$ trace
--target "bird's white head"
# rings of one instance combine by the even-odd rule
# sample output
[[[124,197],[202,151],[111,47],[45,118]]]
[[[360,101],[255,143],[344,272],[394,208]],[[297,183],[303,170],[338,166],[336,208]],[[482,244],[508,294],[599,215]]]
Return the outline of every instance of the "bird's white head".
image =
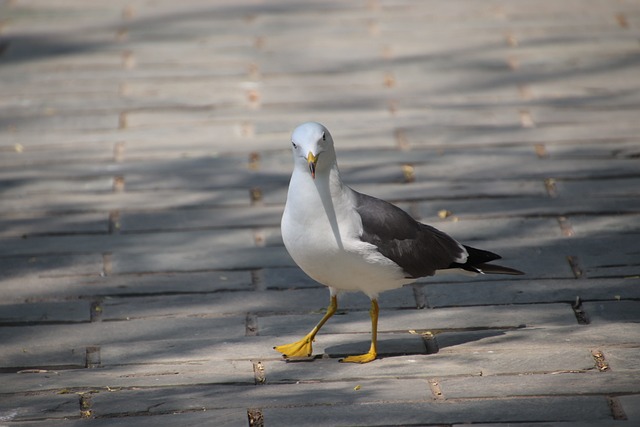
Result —
[[[326,127],[319,123],[313,122],[308,122],[300,125],[293,131],[291,139],[295,168],[302,168],[308,171],[314,180],[317,174],[329,169],[335,165],[336,161],[335,152],[332,138]]]

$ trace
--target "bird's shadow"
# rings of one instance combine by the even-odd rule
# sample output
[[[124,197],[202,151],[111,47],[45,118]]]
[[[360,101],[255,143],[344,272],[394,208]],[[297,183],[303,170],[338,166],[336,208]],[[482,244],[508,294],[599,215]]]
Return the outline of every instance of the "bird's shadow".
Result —
[[[437,354],[440,350],[490,338],[505,336],[507,331],[517,328],[492,328],[477,330],[440,330],[422,334],[418,333],[393,333],[397,337],[390,338],[378,337],[378,359],[404,356]],[[306,362],[324,358],[336,358],[340,359],[349,355],[365,353],[369,348],[371,342],[367,339],[341,344],[327,346],[324,350],[324,354],[318,355],[314,357],[301,359],[296,361]]]

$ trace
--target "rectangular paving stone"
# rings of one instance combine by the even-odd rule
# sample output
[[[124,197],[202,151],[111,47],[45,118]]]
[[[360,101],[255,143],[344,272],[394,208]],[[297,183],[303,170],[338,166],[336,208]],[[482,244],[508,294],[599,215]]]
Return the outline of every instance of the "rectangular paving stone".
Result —
[[[257,188],[263,189],[278,186],[287,186],[290,173],[277,174],[272,171],[262,170],[258,167],[254,170],[246,170],[248,166],[244,164],[232,169],[212,165],[213,170],[207,171],[197,170],[202,167],[195,163],[189,163],[184,165],[187,171],[179,173],[172,173],[159,166],[156,170],[150,165],[134,165],[122,171],[127,191],[156,191],[160,190],[173,191],[190,191],[197,190],[206,191],[214,189],[226,189],[230,188],[245,189],[246,194],[250,194],[250,190]],[[136,147],[136,152],[127,151],[127,158],[135,158],[139,156],[157,156],[157,161],[166,160],[171,161],[172,157],[171,152],[164,155],[162,151],[143,145]],[[231,163],[235,160],[229,156],[223,156]],[[249,154],[245,155],[247,161]]]
[[[623,347],[633,347],[639,334],[634,324],[619,323],[614,330],[608,324],[599,325],[595,324],[581,325],[576,322],[574,325],[565,325],[561,326],[549,324],[542,328],[528,328],[487,330],[443,331],[436,334],[436,340],[441,352],[448,351],[449,347],[453,351],[488,351],[493,350],[502,351],[506,349],[532,351],[537,351],[542,348],[550,347],[555,348],[564,348],[575,347],[592,349],[602,347],[604,351],[608,346]]]
[[[589,194],[590,197],[637,197],[639,192],[640,178],[629,178],[625,179],[597,180],[591,179],[587,180],[557,181],[556,188],[559,194],[569,196],[583,194]]]
[[[613,372],[624,372],[633,377],[638,371],[640,367],[640,352],[637,346],[631,345],[627,347],[623,346],[619,347],[610,346],[604,346],[599,350],[603,351],[607,364],[609,365]]]
[[[202,250],[194,249],[190,246],[182,252],[174,252],[170,253],[165,250],[157,253],[114,253],[112,257],[113,271],[118,274],[146,273],[153,272],[181,272],[226,269],[256,269],[266,267],[282,267],[293,266],[293,262],[284,248],[275,248],[251,247],[226,249],[223,253],[220,248],[211,246]]]
[[[67,215],[56,216],[44,215],[11,215],[3,217],[0,216],[0,237],[27,237],[36,235],[65,234],[85,234],[108,233],[108,213],[93,213],[91,214]]]
[[[625,415],[627,416],[630,423],[635,423],[640,421],[640,396],[636,395],[621,396],[617,398],[622,404]]]
[[[29,395],[25,396],[17,395],[5,395],[0,403],[0,420],[5,421],[23,421],[32,420],[61,419],[78,417],[80,413],[79,397],[75,394],[44,394],[42,395]]]
[[[526,128],[519,126],[506,126],[484,127],[480,126],[458,127],[433,127],[417,130],[408,135],[410,145],[417,147],[433,147],[454,144],[458,145],[513,144],[529,144],[573,141],[580,140],[593,142],[610,138],[617,139],[629,139],[638,133],[638,124],[625,125],[621,122],[616,128],[606,127],[596,125],[568,124],[531,128]],[[553,169],[562,177],[569,175],[578,176],[583,176],[587,173],[581,165],[585,162],[577,162],[572,166],[567,164],[567,174],[562,174],[561,169]],[[530,80],[520,75],[508,88],[508,92],[504,97],[511,100],[508,96],[511,91],[515,92],[518,84],[522,85]],[[631,162],[619,162],[613,162],[620,165],[626,164],[627,171],[631,170]],[[491,88],[490,92],[486,93],[486,97],[494,97],[495,88]],[[604,168],[598,168],[601,174],[606,172]],[[583,168],[583,172],[578,171]]]
[[[546,159],[538,159],[533,151],[527,157],[519,153],[512,153],[506,149],[500,154],[493,153],[489,155],[471,150],[443,154],[437,158],[437,164],[431,163],[414,165],[416,179],[425,180],[443,177],[450,177],[452,171],[460,171],[459,175],[452,178],[472,180],[519,179],[538,179],[553,178],[558,180],[565,179],[587,178],[591,180],[603,177],[623,176],[632,172],[635,162],[631,159],[563,159],[550,158]]]
[[[33,168],[45,165],[49,166],[54,165],[62,166],[73,162],[84,162],[88,163],[99,162],[108,162],[114,160],[114,148],[112,143],[87,144],[81,145],[65,143],[47,146],[39,146],[31,142],[27,140],[14,144],[9,155],[0,158],[0,165],[4,168],[16,168],[20,167]],[[49,186],[53,189],[59,188],[64,192],[70,192],[71,188],[76,187],[81,191],[84,187],[69,180],[66,189],[59,187],[60,182],[52,182]],[[26,183],[25,190],[42,190],[47,185],[36,185],[32,183]],[[11,192],[8,194],[14,197],[21,193]],[[105,186],[103,191],[109,191],[111,187]],[[94,182],[95,187],[100,188]]]
[[[163,124],[181,117],[190,117],[190,121],[202,120],[200,112],[195,111],[185,115],[181,109],[187,106],[200,106],[209,108],[220,107],[230,104],[238,104],[243,105],[247,103],[247,98],[242,87],[248,85],[239,78],[232,79],[215,78],[213,79],[201,79],[177,80],[160,84],[148,81],[131,81],[126,83],[125,94],[127,98],[137,100],[152,101],[154,105],[174,107],[175,111],[144,112],[132,112],[127,115],[127,126],[152,126],[156,124]],[[210,111],[207,116],[213,116]],[[188,44],[183,47],[188,48]]]
[[[607,159],[618,157],[625,158],[632,158],[638,151],[638,145],[632,140],[626,140],[591,143],[587,143],[581,142],[577,144],[573,143],[545,144],[545,149],[549,155],[555,158],[566,158],[570,159],[578,157],[582,158]],[[555,113],[557,111],[574,112],[576,120],[580,120],[584,113],[593,112],[589,109],[571,108],[560,108],[551,110]],[[591,119],[596,115],[610,111],[606,109],[595,110],[595,114],[588,117]],[[594,184],[600,184],[597,180]],[[612,191],[616,190],[614,185]]]
[[[466,200],[452,200],[432,201],[419,203],[419,213],[422,218],[435,218],[440,210],[446,209],[462,219],[469,218],[493,218],[516,217],[565,216],[582,215],[636,214],[639,208],[633,199],[623,199],[613,198],[609,199],[567,198],[525,198],[503,198],[498,201],[490,199]]]
[[[215,336],[204,336],[200,338],[196,335],[184,339],[180,337],[168,336],[162,340],[146,340],[138,342],[133,348],[129,343],[112,343],[101,346],[100,352],[102,365],[106,367],[113,367],[142,364],[155,365],[175,365],[177,370],[183,372],[201,372],[204,376],[206,370],[211,370],[207,375],[219,382],[233,383],[239,380],[228,377],[222,372],[222,368],[213,367],[217,361],[221,367],[229,363],[233,364],[233,369],[229,368],[229,375],[233,372],[237,377],[237,371],[246,361],[277,356],[273,351],[274,344],[265,339],[242,335]],[[253,370],[249,364],[249,371],[253,382]],[[197,376],[194,376],[190,382],[197,381]],[[181,367],[177,365],[186,365]]]
[[[536,422],[536,421],[521,423],[522,426],[531,427],[603,427],[614,427],[622,425],[620,420],[586,420],[584,421],[569,421],[547,422]],[[478,427],[500,427],[500,423],[479,423]],[[455,424],[451,427],[460,427],[466,424]]]
[[[517,180],[501,182],[497,181],[481,182],[473,182],[469,181],[463,182],[440,181],[434,182],[425,179],[417,182],[398,184],[394,183],[372,184],[354,184],[353,188],[357,191],[392,202],[399,201],[433,199],[456,199],[496,197],[546,196],[546,192],[542,183],[534,180]],[[347,183],[348,176],[346,173],[344,178]]]
[[[637,393],[640,387],[637,375],[617,374],[613,372],[605,373],[594,371],[590,372],[541,374],[531,375],[516,375],[477,377],[441,378],[437,381],[446,399],[502,397],[506,395],[511,396],[566,395],[578,395],[609,394],[622,392],[627,393]]]
[[[120,391],[122,389],[142,387],[173,387],[224,384],[255,386],[253,367],[251,361],[230,361],[219,359],[212,361],[191,359],[187,361],[155,360],[147,357],[147,360],[139,359],[130,365],[118,366],[107,365],[92,369],[67,369],[34,371],[33,373],[6,373],[0,374],[2,381],[0,389],[4,393],[43,393],[74,394],[75,390],[89,389],[107,393]]]
[[[110,192],[113,188],[113,177],[97,177],[88,179],[78,180],[47,179],[43,177],[42,179],[19,180],[20,179],[13,180],[9,179],[0,181],[0,187],[6,196],[11,196],[29,194],[40,194],[50,192],[62,193],[95,192]],[[50,162],[52,153],[48,151],[44,151]]]
[[[47,371],[54,369],[72,369],[83,368],[86,364],[86,347],[67,347],[54,344],[45,345],[41,345],[25,339],[24,342],[6,343],[2,353],[2,359],[0,362],[0,369],[10,372],[27,369],[43,369]],[[9,386],[9,382],[2,381],[2,384],[6,384],[6,392],[18,392],[16,384],[26,379],[25,375],[19,374],[11,384],[15,385]]]
[[[570,219],[571,227],[576,236],[592,236],[604,234],[624,234],[638,232],[640,229],[640,215],[636,214],[621,215],[610,214],[606,215],[573,215]]]
[[[633,280],[621,278],[601,279],[578,280],[574,279],[554,280],[535,280],[466,282],[460,283],[426,283],[421,285],[430,307],[459,306],[493,304],[548,303],[562,301],[575,302],[576,297],[580,297],[583,301],[620,298],[627,299],[638,298],[640,294],[638,287],[633,284]]]
[[[630,279],[638,278],[640,271],[640,262],[637,257],[638,252],[634,247],[632,241],[632,235],[616,237],[618,251],[614,252],[608,251],[598,244],[606,245],[608,239],[605,236],[598,239],[596,244],[589,248],[585,248],[579,252],[575,252],[579,258],[580,265],[587,277],[626,277]]]
[[[103,258],[101,254],[68,254],[69,248],[66,248],[66,254],[46,255],[36,251],[26,256],[11,256],[10,249],[13,244],[23,241],[20,239],[0,240],[0,246],[4,246],[7,250],[4,257],[0,257],[0,282],[7,288],[17,286],[44,278],[63,278],[69,276],[82,276],[99,275],[104,269]],[[41,299],[48,295],[34,294],[30,297]],[[14,253],[19,251],[14,245]]]
[[[196,427],[204,425],[214,425],[222,427],[246,427],[248,423],[247,410],[238,408],[229,408],[231,409],[207,410],[207,411],[165,414],[155,414],[151,416],[145,414],[136,416],[128,414],[122,417],[105,418],[97,419],[68,419],[62,420],[48,419],[45,421],[28,421],[20,422],[20,425],[27,427],[82,427],[88,425],[98,427],[122,427],[134,425],[141,427],[160,427],[180,425],[186,427]]]
[[[194,123],[157,125],[149,128],[143,127],[126,128],[119,131],[120,140],[125,139],[130,142],[127,147],[128,158],[136,160],[147,160],[151,158],[162,159],[170,158],[199,157],[205,157],[227,152],[247,154],[256,151],[264,150],[264,147],[275,146],[273,137],[268,135],[262,137],[258,135],[251,137],[245,136],[246,125],[241,125],[237,127],[240,131],[232,137],[228,137],[217,140],[215,145],[212,144],[211,135],[215,135],[219,131],[220,125],[215,122],[200,122]],[[289,136],[277,139],[279,144],[288,145]],[[246,119],[239,121],[237,111],[233,118],[235,123],[244,123]],[[234,109],[244,111],[244,107],[236,106],[224,107]],[[182,144],[176,144],[175,140],[181,140]]]
[[[148,389],[143,391],[125,390],[113,393],[99,393],[92,396],[92,409],[97,416],[118,414],[148,412],[153,413],[163,413],[179,410],[203,410],[242,407],[305,406],[310,405],[317,406],[371,403],[389,401],[417,401],[431,400],[428,383],[424,380],[400,380],[387,379],[381,380],[338,382],[325,383],[321,389],[314,384],[287,384],[252,386],[216,385],[176,388],[169,393],[163,389]],[[357,390],[353,390],[356,385],[362,386]]]
[[[134,193],[130,192],[95,194],[69,194],[62,198],[57,195],[46,194],[35,197],[27,197],[13,198],[9,203],[5,203],[0,213],[7,214],[38,212],[45,212],[50,214],[75,213],[135,209],[145,209],[186,208],[209,206],[248,206],[250,200],[249,195],[245,190],[236,190],[230,189],[225,191],[191,192],[158,192]]]
[[[75,286],[68,286],[64,293],[85,295],[89,293],[96,296],[103,295],[129,295],[162,294],[196,293],[249,290],[253,288],[251,281],[251,275],[249,271],[212,271],[208,272],[175,273],[128,275],[119,276],[115,275],[86,278]]]
[[[7,294],[5,303],[13,302],[18,303],[31,300],[40,300],[49,298],[57,300],[69,298],[90,297],[100,298],[104,296],[169,294],[248,290],[253,289],[250,271],[222,271],[151,274],[117,275],[103,275],[97,269],[93,275],[76,275],[56,277],[49,276],[41,277],[37,274],[22,274],[0,279],[3,287]]]
[[[87,130],[110,130],[118,128],[118,117],[116,113],[107,113],[103,112],[100,114],[92,114],[88,113],[69,115],[36,115],[32,114],[16,116],[8,118],[7,123],[11,126],[19,133],[37,133],[45,131],[70,130],[81,132]]]
[[[260,279],[264,287],[270,290],[308,288],[314,288],[325,287],[312,279],[296,266],[297,267],[283,268],[268,268],[260,270]],[[279,244],[282,244],[281,239]],[[268,241],[271,239],[265,239]]]
[[[515,350],[500,350],[474,351],[470,353],[458,353],[452,347],[438,355],[443,358],[447,357],[451,359],[471,364],[480,375],[485,376],[507,374],[548,373],[571,371],[588,371],[594,369],[594,360],[588,348],[571,347],[558,349],[549,347],[525,352]],[[507,393],[503,395],[511,395]]]
[[[163,180],[167,180],[171,183],[171,177],[184,178],[195,178],[199,179],[211,178],[208,182],[211,187],[217,181],[222,180],[222,188],[230,183],[224,180],[225,176],[230,175],[237,180],[242,176],[246,178],[246,174],[252,172],[249,168],[250,158],[250,153],[242,151],[228,152],[213,150],[207,155],[196,157],[176,157],[169,159],[164,159],[153,156],[152,147],[147,147],[146,141],[133,140],[124,142],[124,154],[122,162],[112,165],[113,172],[126,176],[127,188],[135,191],[144,190],[151,190],[165,188]],[[227,124],[230,128],[229,132],[239,137],[242,131],[242,122]],[[140,157],[129,151],[137,148],[142,148],[149,151],[150,157]],[[192,180],[186,182],[188,188],[197,188],[199,182]],[[261,153],[259,159],[261,164],[265,154]],[[166,189],[173,189],[177,188],[174,183]],[[236,181],[235,186],[239,186]]]
[[[111,343],[125,343],[130,344],[142,341],[152,341],[172,339],[178,340],[199,339],[227,339],[235,337],[244,337],[246,330],[246,315],[241,317],[208,318],[204,317],[179,317],[168,319],[164,321],[157,319],[144,319],[114,322],[97,322],[85,324],[72,324],[23,326],[7,328],[0,328],[0,337],[3,343],[3,351],[14,354],[21,354],[24,347],[39,346],[50,347],[57,344],[61,349],[105,345]]]
[[[587,313],[591,322],[594,323],[619,323],[626,322],[637,323],[640,319],[640,302],[631,300],[624,301],[611,301],[589,302],[584,304],[584,309]]]
[[[424,424],[449,424],[479,422],[513,423],[551,421],[567,421],[580,420],[585,421],[602,420],[606,421],[611,419],[606,400],[602,397],[558,397],[550,398],[544,397],[521,399],[503,399],[498,406],[495,401],[465,401],[410,403],[400,404],[393,403],[370,405],[345,405],[333,406],[330,412],[321,407],[263,408],[265,424],[284,425],[312,425],[308,420],[313,420],[313,425],[323,426],[347,425],[351,424],[372,426]]]
[[[88,322],[90,319],[90,301],[85,301],[80,300],[76,301],[48,302],[25,303],[19,304],[0,304],[0,324],[32,323],[30,322],[47,323],[70,322]]]
[[[196,371],[200,365],[205,367],[220,361],[227,361],[240,363],[244,361],[258,361],[279,358],[280,354],[273,349],[280,341],[270,337],[255,336],[247,334],[237,335],[215,336],[206,333],[183,337],[170,335],[162,339],[140,341],[133,346],[126,342],[122,343],[108,343],[101,346],[100,353],[103,366],[114,367],[125,365],[136,365],[142,363],[188,365],[193,363]]]
[[[109,88],[100,88],[75,91],[71,90],[67,92],[61,90],[57,92],[49,90],[42,90],[42,85],[37,82],[31,82],[24,85],[25,93],[21,96],[17,94],[10,94],[4,98],[3,108],[16,114],[23,114],[35,109],[40,109],[50,114],[70,115],[75,114],[80,110],[89,111],[112,111],[127,108],[131,106],[120,94],[118,85],[112,82]],[[91,146],[78,147],[80,153]],[[116,56],[109,59],[121,59]],[[24,108],[25,104],[29,106]]]
[[[16,238],[0,240],[0,256],[13,256],[22,263],[24,259],[16,257],[17,255],[30,256],[29,262],[33,263],[40,259],[31,255],[48,254],[40,258],[44,260],[57,260],[63,256],[58,254],[77,253],[93,253],[97,255],[76,255],[80,257],[103,257],[99,254],[111,252],[133,254],[175,251],[179,251],[181,247],[187,252],[213,252],[222,247],[226,249],[253,247],[255,243],[252,230],[242,229],[220,229],[218,230],[186,230],[182,232],[163,232],[136,234],[73,235],[61,236],[39,236],[28,239],[20,239]]]
[[[216,209],[169,210],[150,212],[126,212],[122,213],[119,220],[120,230],[124,232],[132,232],[171,230],[183,230],[208,228],[251,227],[274,226],[279,225],[283,208],[279,206],[269,207],[262,206],[258,207],[251,207]]]

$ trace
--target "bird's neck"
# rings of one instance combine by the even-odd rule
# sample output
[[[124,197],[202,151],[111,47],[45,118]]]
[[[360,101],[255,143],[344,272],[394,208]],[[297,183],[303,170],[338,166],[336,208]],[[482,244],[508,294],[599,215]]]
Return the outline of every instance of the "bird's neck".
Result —
[[[317,174],[314,181],[317,189],[320,194],[325,194],[335,200],[344,194],[344,188],[345,186],[341,178],[338,166],[334,164],[329,170],[324,171],[320,174]]]

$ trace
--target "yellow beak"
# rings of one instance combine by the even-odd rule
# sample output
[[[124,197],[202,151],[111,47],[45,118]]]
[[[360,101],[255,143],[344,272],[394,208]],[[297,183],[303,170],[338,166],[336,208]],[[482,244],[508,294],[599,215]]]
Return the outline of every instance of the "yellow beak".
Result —
[[[317,164],[318,157],[316,156],[311,152],[309,152],[307,156],[307,160],[310,172],[313,179],[315,179],[316,164]]]

